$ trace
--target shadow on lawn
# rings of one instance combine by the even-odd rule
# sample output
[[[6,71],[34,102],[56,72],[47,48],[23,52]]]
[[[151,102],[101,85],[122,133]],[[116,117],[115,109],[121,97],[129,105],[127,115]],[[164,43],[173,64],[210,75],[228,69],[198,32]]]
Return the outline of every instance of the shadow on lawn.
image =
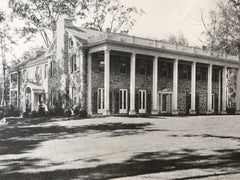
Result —
[[[149,131],[160,131],[159,129],[155,129],[151,128],[152,123],[112,123],[96,124],[89,125],[68,127],[56,125],[50,126],[26,126],[26,123],[22,123],[17,125],[11,124],[0,128],[0,155],[13,154],[20,154],[33,149],[39,146],[41,142],[50,140],[55,139],[63,139],[67,138],[88,136],[90,134],[105,132],[108,132],[107,136],[112,137],[127,135],[132,135],[140,133],[145,133]],[[1,160],[0,167],[0,174],[9,173],[16,171],[22,170],[29,167],[34,168],[42,160],[40,159],[17,158],[19,159],[16,159]],[[100,161],[95,159],[88,162],[96,161]],[[37,121],[41,124],[42,122],[41,120]],[[36,125],[36,121],[32,124]],[[1,174],[0,179],[2,179]],[[28,121],[29,125],[31,125]],[[51,164],[47,166],[51,166]]]
[[[220,173],[214,173],[214,172],[200,176],[183,177],[182,179],[187,179],[217,176],[238,173],[240,164],[240,149],[234,150],[234,149],[225,151],[220,149],[217,154],[213,155],[204,155],[198,154],[195,150],[191,149],[184,149],[180,151],[152,152],[148,152],[140,153],[121,163],[109,164],[105,164],[101,165],[91,168],[73,169],[67,170],[58,170],[47,172],[40,172],[31,174],[27,173],[14,173],[4,174],[0,175],[0,179],[13,179],[17,177],[17,179],[22,180],[34,179],[38,180],[42,179],[46,180],[51,179],[106,179],[132,176],[163,172],[171,172],[179,170],[204,169],[214,169],[219,171],[224,170],[224,172]],[[226,168],[230,168],[233,170],[226,173]]]
[[[80,137],[86,136],[90,134],[97,133],[105,132],[109,133],[108,137],[113,137],[127,135],[133,135],[141,133],[145,133],[149,131],[166,131],[159,129],[151,129],[151,123],[121,123],[110,123],[79,126],[69,127],[61,126],[57,125],[53,126],[33,126],[11,125],[0,128],[0,154],[18,154],[23,153],[28,150],[36,148],[39,144],[41,142],[49,140],[56,139],[71,138],[75,136]]]

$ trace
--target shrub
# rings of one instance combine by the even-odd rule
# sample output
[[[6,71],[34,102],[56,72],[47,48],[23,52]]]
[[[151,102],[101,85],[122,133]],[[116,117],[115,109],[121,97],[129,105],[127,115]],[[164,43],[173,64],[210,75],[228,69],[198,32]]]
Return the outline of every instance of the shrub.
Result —
[[[62,116],[64,114],[64,110],[60,107],[56,107],[54,110],[54,114],[58,116]]]
[[[35,110],[31,112],[31,117],[35,118],[39,116],[38,115],[36,111]]]
[[[66,109],[64,110],[64,114],[66,117],[70,117],[72,112],[71,113],[71,109]]]
[[[79,116],[80,118],[84,118],[87,117],[87,112],[84,110],[80,110],[79,112]]]
[[[24,117],[22,118],[28,118],[29,116],[30,115],[26,112],[23,112],[22,116]]]
[[[73,106],[73,110],[74,116],[75,116],[79,115],[80,111],[80,107],[78,106],[74,107]]]

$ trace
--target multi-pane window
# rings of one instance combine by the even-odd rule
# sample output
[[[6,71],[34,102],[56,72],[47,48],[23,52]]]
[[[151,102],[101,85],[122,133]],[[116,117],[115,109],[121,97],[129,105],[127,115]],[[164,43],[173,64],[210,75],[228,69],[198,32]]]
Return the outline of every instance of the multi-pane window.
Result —
[[[137,62],[137,73],[141,75],[146,75],[146,62],[144,60],[140,60],[138,61]]]
[[[197,73],[196,71],[197,79],[197,80],[206,81],[207,79],[207,77],[208,73],[207,75],[208,72],[206,67],[197,67]]]
[[[36,80],[40,80],[42,77],[42,68],[38,66],[36,68],[35,76]]]
[[[214,82],[218,82],[219,80],[219,70],[215,69],[213,69],[212,74],[212,81]]]
[[[76,93],[77,95],[76,90],[76,88],[74,87],[72,87],[72,97],[73,105],[76,105],[77,103],[77,98]]]
[[[101,60],[99,62],[99,70],[100,72],[104,72],[104,62],[105,61]]]
[[[179,68],[179,76],[181,79],[190,80],[191,80],[191,71],[190,66],[184,65],[180,65]]]
[[[17,74],[12,74],[11,77],[11,82],[17,82]]]
[[[159,63],[159,67],[161,75],[161,77],[166,78],[172,78],[172,64],[170,63]]]
[[[54,70],[54,63],[55,62],[51,61],[50,66],[50,75],[51,77],[55,75]]]
[[[126,74],[127,72],[127,64],[126,60],[120,60],[120,68],[119,66],[120,73]]]
[[[71,58],[70,62],[71,66],[71,71],[72,73],[76,71],[77,69],[76,56],[77,55],[73,55]]]
[[[23,81],[26,81],[27,79],[27,71],[25,70],[23,70]]]
[[[44,78],[46,78],[47,77],[48,65],[49,64],[45,64],[44,67]]]

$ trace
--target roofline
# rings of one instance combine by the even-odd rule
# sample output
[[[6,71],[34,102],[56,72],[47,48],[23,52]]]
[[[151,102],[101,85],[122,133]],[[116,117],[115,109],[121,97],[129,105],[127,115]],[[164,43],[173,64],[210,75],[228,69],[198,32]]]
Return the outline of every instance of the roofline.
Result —
[[[103,40],[89,44],[88,43],[88,48],[92,47],[106,43],[118,45],[126,45],[132,47],[143,49],[147,49],[159,52],[168,52],[177,55],[186,55],[188,56],[201,58],[213,60],[221,62],[230,63],[232,63],[240,65],[240,61],[233,60],[222,57],[209,56],[207,55],[192,53],[186,52],[174,50],[163,48],[159,48],[147,46],[134,44],[130,43],[122,42],[106,39],[104,40]]]

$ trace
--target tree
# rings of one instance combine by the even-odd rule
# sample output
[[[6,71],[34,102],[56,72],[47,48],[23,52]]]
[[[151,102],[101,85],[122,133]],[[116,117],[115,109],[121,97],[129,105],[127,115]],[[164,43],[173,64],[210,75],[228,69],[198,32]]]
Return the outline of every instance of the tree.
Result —
[[[9,6],[12,10],[12,15],[17,17],[25,21],[25,26],[21,30],[22,36],[27,38],[30,39],[34,34],[39,33],[41,36],[44,42],[47,47],[49,46],[51,40],[49,36],[49,31],[53,34],[54,34],[56,27],[56,20],[57,22],[59,16],[62,14],[72,15],[78,3],[77,0],[70,0],[72,1],[66,0],[9,0]]]
[[[25,25],[20,31],[23,37],[25,37],[29,39],[33,37],[34,34],[39,33],[41,36],[47,48],[49,46],[52,39],[49,35],[50,32],[54,36],[56,28],[56,23],[60,15],[65,14],[79,18],[83,21],[85,21],[84,26],[88,28],[94,29],[99,31],[103,31],[107,29],[114,32],[120,31],[124,31],[128,32],[134,25],[136,21],[136,17],[143,14],[145,12],[142,10],[138,10],[134,7],[126,7],[120,4],[118,0],[55,0],[9,0],[9,6],[12,10],[13,17],[17,17],[25,21]]]
[[[206,18],[210,21],[206,21],[202,13],[201,17],[202,21],[202,22],[206,30],[202,33],[205,34],[207,38],[207,47],[211,50],[215,50],[220,51],[224,53],[234,54],[235,55],[240,54],[240,11],[239,4],[235,3],[238,2],[234,0],[230,0],[227,2],[223,2],[223,1],[217,4],[217,6],[216,10],[215,10],[210,11]]]
[[[85,11],[84,11],[88,16],[85,23],[85,27],[96,30],[101,31],[120,32],[124,32],[128,33],[130,29],[132,29],[136,22],[137,17],[141,16],[141,15],[145,14],[144,10],[143,9],[139,9],[139,10],[135,7],[127,7],[123,5],[117,0],[87,0],[89,1],[85,1]]]
[[[189,46],[189,42],[188,41],[184,36],[182,32],[180,33],[176,36],[177,35],[170,35],[166,41],[173,44],[184,46]]]

